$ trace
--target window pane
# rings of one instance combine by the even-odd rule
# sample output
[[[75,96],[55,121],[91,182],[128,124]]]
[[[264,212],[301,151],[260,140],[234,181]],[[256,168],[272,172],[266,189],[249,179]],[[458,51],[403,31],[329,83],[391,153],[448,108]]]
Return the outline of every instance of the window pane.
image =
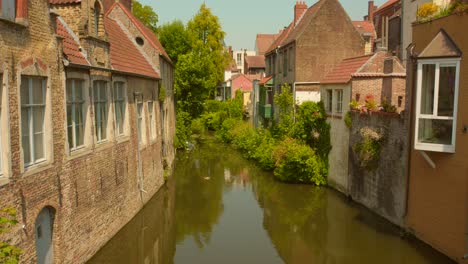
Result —
[[[142,103],[138,103],[137,106],[137,124],[138,142],[142,143],[142,113],[143,105]]]
[[[331,112],[332,110],[332,105],[333,95],[332,90],[327,90],[327,111]]]
[[[97,102],[99,99],[99,95],[98,82],[95,82],[95,86],[93,90],[93,98],[94,102]]]
[[[24,157],[24,160],[25,164],[29,164],[31,162],[30,155],[31,157],[30,148],[30,144],[29,133],[30,135],[29,126],[28,108],[23,108],[21,112],[22,138],[22,145]]]
[[[68,126],[67,128],[67,132],[68,138],[69,148],[72,149],[74,148],[73,141],[73,133],[72,135],[73,128],[72,126]]]
[[[75,101],[82,101],[84,100],[84,96],[83,85],[84,81],[82,80],[75,80]]]
[[[36,133],[41,133],[43,132],[44,122],[44,108],[42,107],[34,107],[33,110],[33,132]]]
[[[456,75],[456,67],[440,67],[439,91],[438,106],[438,116],[446,116],[453,117],[454,109],[454,98]]]
[[[36,104],[44,104],[45,102],[45,97],[44,99],[45,94],[45,90],[43,86],[43,79],[41,78],[32,78],[32,85],[33,85],[32,89],[33,103]]]
[[[44,134],[42,133],[38,133],[40,134],[34,134],[34,161],[36,161],[44,158]]]
[[[29,104],[29,78],[25,77],[23,77],[21,81],[21,86],[20,90],[21,96],[21,104],[24,105]]]
[[[78,148],[84,144],[84,124],[80,124],[76,126],[76,144]]]
[[[434,99],[435,77],[435,65],[433,64],[427,65],[429,64],[425,64],[424,66],[423,64],[422,75],[422,80],[421,103],[421,114],[426,114],[431,115],[433,114],[434,106]]]
[[[83,105],[81,104],[76,104],[75,107],[75,119],[76,117],[75,124],[76,128],[75,126],[76,147],[83,145],[84,141],[84,119],[83,121],[84,114],[83,110],[84,112]]]
[[[73,98],[72,93],[73,91],[72,87],[71,80],[67,80],[66,94],[66,98],[67,102],[72,102]]]
[[[72,116],[72,106],[71,104],[67,104],[67,128],[69,147],[70,149],[74,147],[73,144],[73,138],[72,131],[73,127]]]
[[[444,144],[448,145],[452,145],[453,125],[453,120],[445,120],[423,119],[419,119],[419,131],[418,135],[419,142],[424,143]]]

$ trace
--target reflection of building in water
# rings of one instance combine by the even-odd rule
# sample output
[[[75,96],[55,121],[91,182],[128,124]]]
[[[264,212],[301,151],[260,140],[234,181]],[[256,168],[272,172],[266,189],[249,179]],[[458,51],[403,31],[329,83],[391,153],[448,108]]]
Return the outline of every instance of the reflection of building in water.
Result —
[[[224,178],[226,183],[231,181],[231,173],[229,169],[225,168],[224,171]]]
[[[175,194],[175,187],[174,180],[170,179],[167,185],[162,187],[161,189],[135,218],[130,222],[91,259],[87,264],[95,264],[108,263],[117,264],[140,263],[148,264],[171,263],[175,253],[175,228],[174,224]]]

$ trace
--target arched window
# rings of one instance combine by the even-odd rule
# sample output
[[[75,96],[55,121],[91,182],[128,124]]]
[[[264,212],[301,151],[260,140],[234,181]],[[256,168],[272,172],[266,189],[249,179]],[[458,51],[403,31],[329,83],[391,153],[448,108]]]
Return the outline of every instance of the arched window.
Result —
[[[94,18],[95,36],[98,37],[99,37],[100,19],[101,8],[99,3],[100,2],[96,1],[94,7]]]

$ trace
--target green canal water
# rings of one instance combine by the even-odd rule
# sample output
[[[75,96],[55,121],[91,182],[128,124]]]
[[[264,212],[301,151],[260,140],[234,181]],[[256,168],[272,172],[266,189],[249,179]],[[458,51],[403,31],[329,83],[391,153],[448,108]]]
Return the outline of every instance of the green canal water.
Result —
[[[429,263],[453,263],[445,257],[421,242],[400,238],[398,229],[360,206],[348,201],[345,197],[330,189],[310,186],[282,184],[272,179],[272,175],[257,168],[230,147],[209,141],[188,152],[178,153],[174,175],[136,217],[128,224],[90,260],[87,264],[119,264],[194,263],[198,264],[225,263],[321,263],[326,264],[357,263],[362,264],[373,263],[406,263],[410,264]]]

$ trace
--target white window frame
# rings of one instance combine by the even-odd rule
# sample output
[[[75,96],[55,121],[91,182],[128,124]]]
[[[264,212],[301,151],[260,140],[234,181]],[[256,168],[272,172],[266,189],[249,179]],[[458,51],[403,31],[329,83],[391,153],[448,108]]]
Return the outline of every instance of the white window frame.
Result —
[[[25,169],[42,163],[47,162],[47,139],[45,135],[46,133],[46,124],[45,126],[47,115],[46,116],[47,98],[47,78],[39,76],[21,76],[22,81],[28,81],[29,102],[24,106],[20,101],[21,111],[21,117],[25,107],[30,109],[39,106],[43,106],[44,115],[43,120],[42,128],[43,146],[43,158],[37,159],[35,158],[34,137],[34,126],[33,111],[29,109],[28,114],[29,142],[28,141],[29,146],[30,158],[29,156],[30,162],[26,163],[25,158],[23,161]],[[43,91],[44,101],[43,105],[39,104],[34,104],[33,99],[33,89],[32,84],[34,78],[42,79],[42,87]],[[24,130],[21,133],[21,138],[23,141],[23,136]],[[21,128],[24,120],[21,120]],[[26,143],[22,141],[22,145]],[[21,86],[20,88],[20,95],[21,93]],[[23,157],[25,154],[23,150]]]
[[[451,153],[455,153],[456,141],[457,124],[458,104],[459,84],[460,62],[460,58],[445,58],[441,59],[421,59],[418,61],[417,78],[416,111],[414,138],[415,142],[414,148],[418,150],[440,152]],[[455,81],[454,104],[453,117],[438,116],[437,113],[438,108],[440,68],[441,64],[443,66],[450,66],[455,67],[456,76]],[[453,120],[452,137],[452,144],[448,145],[444,144],[428,143],[423,143],[419,141],[419,119],[440,120]],[[421,114],[422,86],[423,65],[435,65],[435,77],[433,115]]]
[[[153,100],[151,100],[147,102],[148,114],[149,126],[149,131],[150,137],[152,141],[155,141],[157,137],[156,133],[155,107],[155,101]]]
[[[145,146],[147,141],[146,138],[146,131],[145,110],[145,105],[143,99],[144,98],[140,98],[136,100],[136,105],[137,131],[137,136],[138,142],[141,147]],[[139,110],[139,106],[141,106],[141,113]]]
[[[127,117],[128,119],[127,110],[127,90],[126,83],[122,81],[114,81],[113,84],[113,99],[114,107],[115,129],[115,133],[117,137],[121,137],[127,135]],[[121,133],[119,129],[119,124],[120,122],[118,116],[119,110],[118,105],[120,104],[118,103],[123,104],[123,113],[119,113],[124,116],[121,119],[123,130]],[[122,97],[118,98],[117,90],[117,86],[118,86],[121,85],[122,93]]]
[[[92,94],[93,96],[94,118],[94,123],[95,129],[94,134],[96,139],[96,143],[100,144],[109,141],[110,137],[110,131],[108,126],[109,120],[109,99],[108,84],[109,82],[105,80],[94,80],[93,83],[93,90]],[[98,83],[102,83],[104,84],[105,96],[106,96],[105,100],[101,100],[101,98],[95,98],[95,91],[98,87],[95,85]],[[101,104],[105,103],[106,117],[106,121],[102,122],[101,112],[97,111],[96,104],[96,103]],[[106,138],[102,138],[101,131],[97,129],[97,124],[102,124],[106,130]]]
[[[335,111],[336,113],[341,114],[343,113],[343,104],[344,90],[340,89],[335,89],[337,90],[334,90],[336,94],[336,98]]]
[[[72,102],[71,100],[72,108],[72,136],[73,146],[69,145],[69,139],[67,138],[67,143],[69,147],[70,152],[76,151],[81,149],[85,147],[86,137],[86,99],[86,83],[84,79],[71,78],[67,80],[67,81],[71,81],[72,97]],[[73,106],[80,103],[83,104],[82,105],[83,131],[83,144],[77,147],[76,138],[76,110]],[[82,101],[76,101],[75,94],[75,89],[76,89],[75,85],[76,81],[82,81]],[[68,138],[68,128],[71,124],[68,124],[68,112],[67,115],[67,136]],[[67,112],[68,110],[68,105],[69,103],[68,98],[66,98]],[[68,89],[68,82],[67,82],[66,89]]]

